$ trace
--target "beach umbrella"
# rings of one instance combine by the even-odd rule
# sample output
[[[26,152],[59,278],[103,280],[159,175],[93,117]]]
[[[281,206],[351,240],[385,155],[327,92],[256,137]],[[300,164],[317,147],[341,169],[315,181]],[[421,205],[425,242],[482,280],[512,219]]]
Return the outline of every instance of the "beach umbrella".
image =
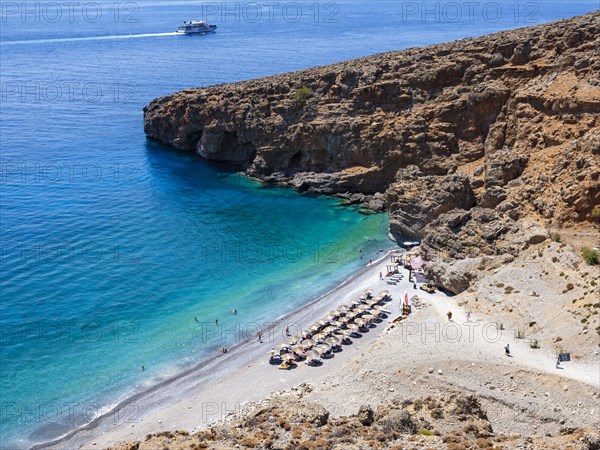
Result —
[[[358,300],[362,301],[367,300],[367,296],[366,294],[362,294],[362,295],[358,297]]]
[[[355,323],[351,323],[353,324],[348,325],[348,328],[353,331],[357,330],[359,329],[359,325]]]
[[[286,344],[293,345],[299,341],[301,339],[297,336],[293,336],[286,339],[285,342]]]
[[[276,347],[281,350],[285,349],[289,349],[291,345],[284,343],[281,344]]]
[[[333,327],[338,328],[342,326],[345,322],[344,322],[340,320],[335,320],[337,321],[332,321],[331,324]]]
[[[323,330],[323,331],[325,334],[329,334],[333,333],[338,330],[337,329],[335,326],[328,326],[328,327]]]
[[[314,346],[316,342],[314,340],[310,339],[306,339],[302,341],[301,344],[306,348]]]
[[[337,318],[337,315],[333,315],[329,314],[331,315],[326,316],[325,320],[329,323],[333,321]]]
[[[318,324],[316,323],[312,325],[309,328],[309,330],[315,332],[313,331],[317,331],[322,327]]]
[[[289,353],[281,355],[281,359],[285,361],[290,361],[294,360],[295,356],[293,355],[294,354]]]
[[[374,315],[369,313],[370,314],[366,314],[362,316],[362,318],[368,320],[368,321],[371,320],[375,319],[375,316]]]
[[[304,353],[305,349],[303,345],[299,344],[298,345],[294,345],[292,348],[292,351],[296,353]]]
[[[378,303],[382,301],[383,301],[383,297],[381,296],[377,296],[372,299],[372,300],[374,303]]]
[[[321,327],[328,325],[330,323],[327,320],[323,319],[316,323]]]
[[[360,318],[356,319],[355,318],[355,323],[359,325],[365,325],[367,324],[367,320]]]
[[[335,337],[331,337],[326,340],[327,345],[328,344],[333,345],[339,345],[341,341],[339,338]]]
[[[371,309],[378,311],[384,311],[385,309],[385,307],[381,305],[376,305]]]
[[[357,313],[358,312],[364,312],[370,309],[371,308],[367,305],[363,305],[356,308]]]
[[[307,352],[306,357],[310,360],[316,360],[320,359],[320,355],[318,351],[314,350],[310,350],[312,351]]]
[[[380,296],[384,298],[388,296],[389,295],[389,291],[388,290],[384,290],[380,292],[379,295]]]
[[[363,313],[359,311],[355,311],[353,315],[348,318],[350,319],[349,322],[355,321],[353,320],[360,316],[360,314],[362,314]]]
[[[350,307],[346,305],[342,305],[337,308],[336,309],[337,312],[341,312],[345,313],[349,308]]]
[[[320,344],[316,346],[315,349],[321,353],[328,351],[330,348],[331,347],[327,344]]]
[[[313,340],[316,342],[322,341],[326,339],[327,338],[327,334],[322,332],[314,336],[313,335]]]
[[[339,315],[339,312],[337,310],[333,310],[329,312],[329,315],[335,316],[334,317]]]

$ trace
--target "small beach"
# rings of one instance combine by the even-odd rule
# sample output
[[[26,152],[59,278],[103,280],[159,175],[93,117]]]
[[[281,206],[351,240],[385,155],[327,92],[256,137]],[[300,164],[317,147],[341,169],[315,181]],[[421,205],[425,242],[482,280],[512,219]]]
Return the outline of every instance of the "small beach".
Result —
[[[598,388],[597,353],[571,362],[559,372],[554,367],[554,356],[550,348],[542,351],[531,349],[526,341],[515,341],[510,330],[490,339],[483,330],[496,326],[493,318],[481,312],[467,315],[468,309],[461,307],[461,296],[449,297],[442,292],[428,293],[414,288],[405,269],[400,269],[405,278],[394,286],[379,278],[390,262],[389,254],[385,254],[332,291],[295,312],[273,322],[275,333],[264,333],[264,343],[251,340],[229,349],[228,353],[217,357],[205,366],[196,368],[178,379],[134,400],[122,410],[133,412],[115,426],[114,415],[77,431],[67,439],[41,448],[62,449],[109,448],[124,442],[144,440],[147,434],[176,430],[193,432],[239,414],[252,405],[305,385],[310,386],[306,399],[324,405],[335,416],[354,414],[363,404],[376,405],[440,393],[467,391],[481,395],[489,414],[501,432],[527,432],[530,426],[528,421],[515,425],[512,411],[516,408],[534,409],[538,415],[540,406],[518,392],[531,392],[532,400],[539,396],[549,402],[558,401],[564,389],[577,392],[576,398],[591,396]],[[292,370],[281,370],[267,361],[271,350],[286,339],[284,331],[286,324],[303,328],[326,316],[330,310],[359,296],[368,289],[389,291],[392,299],[385,307],[391,314],[360,338],[352,338],[353,343],[317,368],[302,363]],[[419,297],[420,306],[399,324],[392,326],[392,321],[401,315],[400,301],[405,295]],[[589,403],[572,415],[568,420],[590,426],[595,424],[593,407]],[[506,358],[502,349],[506,342],[510,342],[514,357]],[[549,420],[548,425],[537,430],[552,429],[555,419]],[[446,318],[447,311],[453,311],[452,321]],[[576,408],[569,403],[563,402],[563,408]],[[524,374],[515,381],[511,381],[516,374]],[[497,385],[499,392],[488,395]],[[559,408],[554,414],[562,416]]]
[[[250,402],[255,402],[268,396],[273,392],[286,389],[302,383],[314,383],[328,378],[334,370],[339,370],[350,360],[368,347],[399,312],[399,300],[406,292],[412,297],[416,292],[406,278],[395,285],[390,285],[379,277],[380,272],[384,274],[390,261],[389,255],[386,251],[376,260],[359,270],[346,281],[320,298],[316,299],[292,313],[274,320],[270,330],[264,332],[262,343],[257,342],[253,332],[250,337],[243,331],[241,341],[229,348],[227,354],[221,354],[194,368],[143,393],[121,405],[114,411],[71,434],[66,438],[48,446],[42,445],[36,448],[77,448],[84,443],[84,448],[102,448],[123,441],[141,439],[148,433],[162,429],[166,430],[181,429],[192,431],[198,427],[212,423],[239,409]],[[385,305],[392,314],[360,338],[352,339],[353,343],[318,367],[310,367],[303,363],[288,371],[280,370],[268,362],[270,351],[286,339],[285,326],[289,325],[291,334],[296,329],[302,329],[326,316],[329,311],[358,297],[368,289],[373,289],[376,293],[383,290],[389,290],[393,300]],[[231,315],[231,320],[220,324],[220,330],[243,330],[245,326],[242,315]],[[121,421],[115,427],[115,417],[121,417]],[[255,331],[256,325],[247,328]]]

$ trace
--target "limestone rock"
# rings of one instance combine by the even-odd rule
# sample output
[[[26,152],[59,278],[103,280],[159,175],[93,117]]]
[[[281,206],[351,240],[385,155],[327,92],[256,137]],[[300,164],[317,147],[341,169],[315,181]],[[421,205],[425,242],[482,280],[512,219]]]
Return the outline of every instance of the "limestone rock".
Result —
[[[362,405],[359,409],[358,414],[358,418],[361,424],[366,426],[370,426],[374,421],[374,413],[371,407],[370,406]]]
[[[443,238],[465,238],[469,244],[448,241],[447,253],[460,255],[470,249],[482,254],[513,254],[525,244],[511,245],[508,238],[515,232],[515,221],[525,218],[560,226],[593,220],[592,211],[600,202],[600,11],[576,18],[418,49],[409,49],[261,79],[199,89],[190,89],[154,100],[144,108],[144,128],[147,136],[183,151],[195,152],[206,159],[228,163],[250,175],[272,183],[287,185],[304,192],[358,195],[350,200],[374,210],[386,209],[390,215],[390,234],[394,239],[427,238],[429,247],[441,251]],[[460,221],[466,232],[443,230],[433,222],[453,211],[469,212],[473,206],[500,212],[501,217],[488,221],[476,216]],[[309,87],[311,94],[304,103],[296,101],[296,92]],[[504,248],[499,252],[493,249],[497,242]]]

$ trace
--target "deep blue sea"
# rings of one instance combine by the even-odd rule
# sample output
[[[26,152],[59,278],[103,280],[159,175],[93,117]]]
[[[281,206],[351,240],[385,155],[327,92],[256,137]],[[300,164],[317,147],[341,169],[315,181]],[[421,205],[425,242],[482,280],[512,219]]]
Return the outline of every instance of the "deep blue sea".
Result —
[[[339,283],[380,249],[389,247],[386,215],[364,216],[333,199],[303,196],[286,189],[268,188],[191,156],[177,152],[144,139],[142,107],[153,98],[186,88],[236,81],[320,65],[385,51],[435,43],[574,16],[599,8],[598,0],[518,2],[417,2],[356,0],[336,2],[237,2],[154,1],[60,2],[1,2],[0,62],[1,228],[1,448],[13,449],[58,436],[133,392],[169,377],[227,344],[200,336],[197,322],[227,321],[233,308],[244,323],[261,324],[292,310]],[[215,35],[181,36],[172,33],[181,21],[203,18],[219,26]]]

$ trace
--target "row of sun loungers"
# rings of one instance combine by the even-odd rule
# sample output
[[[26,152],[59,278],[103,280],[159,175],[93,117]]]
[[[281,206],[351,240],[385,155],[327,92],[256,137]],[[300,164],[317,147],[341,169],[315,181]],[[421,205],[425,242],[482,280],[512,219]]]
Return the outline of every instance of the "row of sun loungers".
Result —
[[[361,337],[361,332],[365,332],[381,318],[386,316],[385,303],[392,300],[388,290],[383,290],[375,297],[373,290],[369,290],[348,305],[343,305],[332,311],[322,320],[310,326],[298,336],[291,337],[278,347],[278,352],[272,351],[270,362],[282,369],[289,369],[296,365],[296,362],[305,361],[307,365],[314,366],[322,364],[322,360],[332,358],[335,352],[342,351],[342,346],[352,343],[351,338]]]
[[[397,274],[390,276],[387,281],[387,284],[394,285],[395,285],[399,282],[404,279],[404,275],[402,274]]]

